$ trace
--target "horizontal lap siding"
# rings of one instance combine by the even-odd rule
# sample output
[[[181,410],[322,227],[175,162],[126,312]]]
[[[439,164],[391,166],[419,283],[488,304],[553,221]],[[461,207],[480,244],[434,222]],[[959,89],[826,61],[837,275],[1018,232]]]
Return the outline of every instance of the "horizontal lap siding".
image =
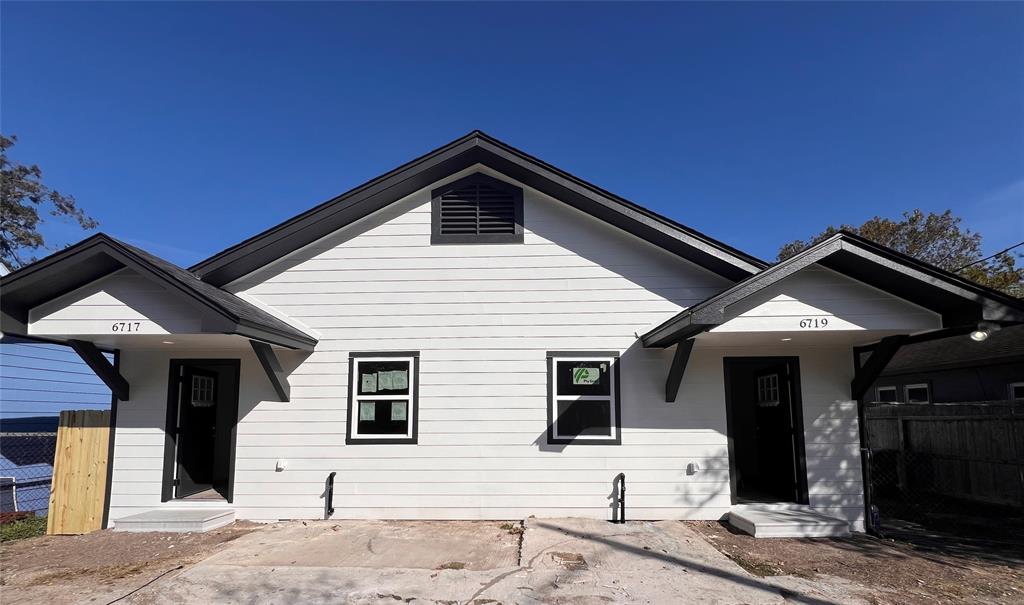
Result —
[[[611,481],[618,472],[630,473],[632,515],[719,517],[729,506],[724,410],[712,406],[672,407],[663,403],[663,379],[671,353],[638,349],[635,336],[727,285],[722,279],[574,210],[526,190],[524,245],[430,245],[429,195],[424,191],[400,203],[384,216],[328,238],[284,260],[275,268],[242,279],[231,287],[319,332],[321,342],[291,375],[291,403],[261,402],[239,426],[236,488],[238,509],[256,517],[320,516],[324,477],[336,470],[335,504],[337,517],[519,518],[533,513],[608,517]],[[623,446],[546,446],[548,350],[616,350],[622,353]],[[419,445],[345,445],[349,351],[420,350]],[[710,470],[704,475],[686,475],[690,461]],[[273,471],[277,458],[288,458],[288,470]]]
[[[231,289],[316,331],[321,340],[312,354],[280,353],[283,365],[290,370],[291,402],[277,402],[251,351],[203,352],[204,357],[242,357],[240,415],[235,472],[235,508],[240,518],[317,518],[322,516],[324,479],[336,471],[336,518],[521,518],[527,515],[609,517],[612,477],[627,472],[631,518],[720,518],[731,506],[721,351],[696,347],[677,404],[664,403],[664,382],[672,351],[641,349],[635,336],[727,286],[722,279],[572,209],[525,190],[525,244],[430,246],[429,196],[426,190],[232,285]],[[546,352],[552,350],[615,350],[621,353],[622,446],[547,446]],[[345,445],[350,351],[420,350],[419,445]],[[127,354],[122,365],[130,381],[149,385],[119,412],[113,504],[121,514],[158,505],[168,353],[155,351]],[[856,444],[850,439],[850,408],[828,403],[838,395],[805,379],[809,467],[822,474],[812,478],[812,497],[840,510],[859,495],[851,484],[860,478]],[[821,367],[824,382],[848,383],[849,360],[836,357]],[[285,471],[275,471],[277,460],[288,460]],[[690,462],[701,470],[688,475]]]

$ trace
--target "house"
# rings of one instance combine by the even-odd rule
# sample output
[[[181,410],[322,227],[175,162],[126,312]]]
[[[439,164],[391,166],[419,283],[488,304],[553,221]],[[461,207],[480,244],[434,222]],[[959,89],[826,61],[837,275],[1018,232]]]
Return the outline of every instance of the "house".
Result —
[[[3,278],[3,331],[69,342],[117,396],[109,518],[115,521],[154,511],[225,510],[243,519],[319,519],[328,507],[339,518],[436,519],[515,519],[531,515],[609,518],[616,503],[613,481],[620,472],[627,476],[629,519],[718,519],[743,502],[800,503],[864,528],[859,405],[885,363],[905,344],[940,334],[1024,321],[1024,303],[849,234],[840,234],[774,266],[599,188],[480,132],[475,131],[186,269],[104,235],[97,235]]]
[[[1024,400],[1024,326],[1017,325],[994,331],[982,341],[973,341],[958,335],[913,344],[901,348],[889,363],[871,389],[875,401],[897,403],[952,403],[1015,400]]]

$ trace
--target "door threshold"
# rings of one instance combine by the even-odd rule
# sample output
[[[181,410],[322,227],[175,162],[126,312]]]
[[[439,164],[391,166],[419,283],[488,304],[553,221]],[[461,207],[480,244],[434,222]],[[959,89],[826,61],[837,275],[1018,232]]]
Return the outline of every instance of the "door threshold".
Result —
[[[174,498],[172,501],[182,503],[227,503],[226,498],[216,489],[210,486],[210,488],[182,497]]]

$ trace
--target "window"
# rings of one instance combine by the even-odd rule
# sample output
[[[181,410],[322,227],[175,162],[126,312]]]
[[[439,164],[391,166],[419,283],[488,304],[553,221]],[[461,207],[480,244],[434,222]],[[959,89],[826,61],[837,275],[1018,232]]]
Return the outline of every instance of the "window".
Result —
[[[523,243],[523,196],[520,188],[483,174],[477,173],[432,191],[432,244],[468,244]]]
[[[191,397],[191,405],[195,407],[213,407],[216,402],[215,376],[209,375],[202,375],[192,374]]]
[[[930,390],[928,384],[910,384],[905,386],[904,390],[906,403],[930,403]]]
[[[896,386],[881,386],[877,388],[876,395],[876,402],[893,403],[898,403],[898,391]]]
[[[1011,400],[1024,400],[1024,382],[1018,382],[1016,383],[1010,383],[1008,386],[1008,398]]]
[[[780,400],[778,374],[769,374],[757,377],[757,402],[759,407],[774,407],[779,405]]]
[[[413,444],[417,443],[418,403],[418,352],[350,353],[349,417],[346,443],[400,443]]]
[[[621,444],[619,424],[620,420],[618,377],[618,352],[548,352],[548,381],[549,395],[548,418],[548,443],[553,444]]]

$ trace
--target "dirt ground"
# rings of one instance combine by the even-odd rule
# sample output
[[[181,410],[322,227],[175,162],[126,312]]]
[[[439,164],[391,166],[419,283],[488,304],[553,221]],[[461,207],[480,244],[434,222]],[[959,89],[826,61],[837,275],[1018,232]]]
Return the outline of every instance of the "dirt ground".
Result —
[[[942,541],[899,541],[879,539],[860,533],[844,539],[755,539],[718,522],[688,522],[689,526],[698,532],[710,543],[749,572],[762,577],[789,575],[808,578],[827,575],[847,579],[872,591],[864,595],[869,601],[882,605],[933,605],[949,603],[987,603],[1019,605],[1024,602],[1024,555],[1014,544],[1007,548],[961,548],[954,536],[944,536]]]
[[[221,550],[225,545],[257,528],[258,524],[237,522],[227,527],[203,534],[153,533],[118,533],[106,530],[78,536],[44,536],[0,544],[0,588],[7,599],[20,588],[31,586],[38,596],[40,592],[58,595],[57,602],[105,603],[130,591],[157,576],[196,563]]]

